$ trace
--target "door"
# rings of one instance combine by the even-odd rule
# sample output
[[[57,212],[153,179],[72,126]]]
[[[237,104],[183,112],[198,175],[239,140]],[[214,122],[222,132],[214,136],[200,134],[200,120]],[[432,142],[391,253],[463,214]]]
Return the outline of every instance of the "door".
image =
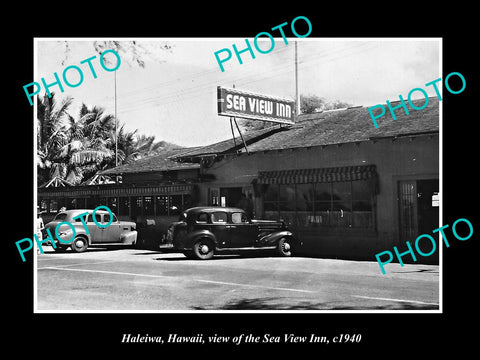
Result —
[[[104,243],[116,243],[120,242],[120,235],[123,230],[121,225],[117,219],[112,213],[113,219],[111,223],[108,227],[102,229],[101,242]],[[102,225],[107,225],[110,220],[110,214],[103,214]]]
[[[86,225],[91,237],[91,243],[93,244],[97,244],[102,242],[103,233],[103,229],[98,226],[97,225],[94,221],[93,218],[93,214],[89,214],[87,218],[87,220]],[[95,215],[97,223],[101,223],[102,219],[101,214],[97,213]]]
[[[439,183],[439,179],[428,179],[424,180],[411,180],[399,182],[399,206],[400,228],[400,241],[410,241],[411,244],[420,234],[432,234],[432,230],[439,228],[439,205],[438,201]],[[435,236],[439,236],[436,232]]]
[[[235,248],[246,247],[253,247],[258,233],[258,226],[249,223],[246,214],[242,212],[235,212],[231,214],[231,221],[227,226],[228,230],[228,234],[230,242],[229,247]]]
[[[432,230],[439,228],[439,202],[437,201],[439,189],[439,183],[438,179],[431,179],[429,180],[421,180],[417,181],[417,190],[418,212],[418,230],[420,235],[425,233],[430,234],[435,237],[438,242],[438,232],[432,235]]]
[[[113,216],[113,220],[111,224],[107,227],[101,227],[96,224],[93,219],[93,214],[90,214],[87,219],[87,227],[91,235],[91,240],[92,244],[107,243],[112,243],[120,241],[120,235],[122,230],[120,224],[114,214]],[[96,213],[95,216],[96,220],[100,225],[104,226],[109,222],[110,218],[110,214],[104,214]]]
[[[225,207],[238,207],[241,199],[242,199],[242,188],[240,187],[229,187],[227,188],[220,188],[220,206]]]
[[[227,217],[227,213],[222,211],[218,211],[210,214],[210,230],[215,236],[217,240],[217,247],[229,247],[229,240],[228,231],[227,224],[228,226]]]
[[[406,241],[410,241],[416,237],[418,225],[417,222],[417,189],[415,180],[410,180],[408,181],[399,181],[398,187],[399,197],[399,212],[400,234],[400,243],[404,243]]]

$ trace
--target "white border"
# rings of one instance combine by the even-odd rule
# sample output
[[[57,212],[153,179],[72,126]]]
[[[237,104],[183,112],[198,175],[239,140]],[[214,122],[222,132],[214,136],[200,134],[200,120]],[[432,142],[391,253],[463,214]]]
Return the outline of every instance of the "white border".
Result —
[[[382,314],[401,314],[408,313],[421,314],[425,313],[434,314],[443,313],[443,248],[439,240],[439,309],[435,310],[247,310],[132,310],[38,310],[37,305],[37,254],[36,243],[33,247],[34,295],[33,313],[89,313],[128,314],[145,313],[156,314],[160,313],[197,314],[229,314],[233,313],[248,314],[323,314],[367,314],[371,313]],[[243,38],[163,38],[107,37],[77,38],[53,37],[51,38],[33,38],[34,56],[34,79],[38,79],[37,66],[37,60],[38,41],[59,41],[68,40],[73,41],[116,40],[127,41],[132,40],[143,41],[218,41],[237,40]],[[330,38],[287,38],[288,40],[303,41],[415,41],[439,41],[439,77],[442,78],[443,68],[443,37],[416,38],[415,37],[403,38],[393,37],[377,38],[352,38],[348,37]],[[439,191],[440,197],[439,224],[443,227],[443,166],[442,162],[443,154],[443,103],[439,101]],[[37,103],[36,98],[33,105],[34,113],[33,117],[34,125],[33,153],[34,161],[34,195],[33,212],[35,216],[33,224],[33,233],[36,233],[37,185],[36,181],[37,177],[36,155],[37,147]],[[442,86],[439,93],[444,94]]]

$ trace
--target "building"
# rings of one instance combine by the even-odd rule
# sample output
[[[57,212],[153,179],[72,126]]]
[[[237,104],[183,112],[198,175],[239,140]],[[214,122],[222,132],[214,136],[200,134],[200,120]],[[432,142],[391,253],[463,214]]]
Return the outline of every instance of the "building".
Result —
[[[280,125],[243,134],[245,145],[240,137],[198,148],[178,149],[171,153],[143,159],[131,164],[104,171],[101,175],[122,175],[123,184],[86,186],[83,191],[77,188],[62,192],[65,199],[81,198],[87,207],[92,197],[108,205],[117,204],[120,215],[147,217],[153,216],[157,223],[167,216],[172,204],[179,210],[191,205],[241,206],[257,218],[282,219],[305,241],[305,252],[314,255],[358,259],[374,259],[374,254],[398,246],[400,250],[404,248],[406,240],[414,240],[418,234],[427,233],[438,227],[439,161],[439,102],[437,98],[429,98],[428,106],[421,110],[411,109],[409,116],[400,109],[396,110],[396,121],[388,114],[380,119],[378,128],[374,127],[366,107],[356,107],[299,116],[295,124],[290,126]],[[39,189],[39,198],[52,200],[53,193]],[[418,260],[438,262],[438,256]],[[413,105],[422,107],[423,99]],[[155,231],[165,231],[163,225]]]
[[[438,227],[439,209],[438,205],[439,181],[439,100],[431,97],[426,108],[416,111],[412,108],[408,116],[402,111],[396,110],[397,121],[393,120],[390,114],[383,118],[378,128],[374,127],[366,107],[357,107],[299,116],[294,126],[276,127],[245,135],[246,150],[240,138],[229,140],[175,155],[174,160],[200,164],[215,180],[208,183],[199,184],[200,202],[212,205],[237,206],[242,193],[252,200],[256,218],[284,219],[304,241],[309,252],[326,256],[364,259],[371,259],[375,253],[397,246],[402,250],[406,240],[414,240],[418,234],[427,233]],[[419,107],[424,103],[420,100],[413,104]],[[439,261],[433,257],[429,261]]]
[[[199,174],[200,165],[195,163],[180,163],[167,159],[185,149],[165,149],[157,155],[146,157],[129,164],[122,165],[99,173],[92,179],[78,186],[73,186],[64,181],[50,181],[38,188],[38,204],[44,213],[43,217],[45,222],[50,221],[61,207],[69,209],[82,208],[92,209],[100,205],[106,205],[116,214],[120,220],[132,220],[137,222],[137,228],[142,235],[145,241],[150,240],[161,239],[162,235],[155,234],[164,231],[169,223],[176,220],[181,210],[192,206],[196,200],[196,184],[202,181]],[[116,178],[121,180],[116,182]]]

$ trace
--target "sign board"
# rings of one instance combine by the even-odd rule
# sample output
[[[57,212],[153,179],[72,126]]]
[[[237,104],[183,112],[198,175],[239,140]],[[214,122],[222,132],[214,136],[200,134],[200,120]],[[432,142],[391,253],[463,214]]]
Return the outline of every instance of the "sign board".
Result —
[[[438,192],[434,192],[432,196],[432,207],[439,207],[439,194]]]
[[[294,124],[294,116],[295,102],[289,99],[258,94],[231,88],[227,88],[218,86],[217,89],[218,115],[225,116],[233,116],[242,118],[288,124]]]

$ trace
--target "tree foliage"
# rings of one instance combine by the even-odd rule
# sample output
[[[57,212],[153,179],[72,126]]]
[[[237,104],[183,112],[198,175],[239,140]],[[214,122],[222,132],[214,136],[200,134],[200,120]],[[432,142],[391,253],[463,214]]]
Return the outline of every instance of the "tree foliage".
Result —
[[[300,110],[302,114],[309,114],[317,112],[322,111],[337,109],[348,107],[353,105],[346,102],[338,100],[331,101],[326,99],[327,98],[320,97],[316,95],[300,95]]]
[[[99,171],[115,166],[115,140],[117,140],[117,160],[118,166],[153,154],[167,143],[156,141],[154,136],[137,135],[137,130],[131,131],[126,131],[123,125],[116,124],[118,129],[115,134],[116,120],[114,116],[105,112],[103,108],[95,106],[89,107],[83,103],[76,117],[68,112],[73,99],[67,97],[58,104],[54,92],[50,99],[46,94],[38,99],[37,116],[38,125],[37,140],[37,179],[39,186],[55,177],[68,181],[72,185],[77,185],[91,177]]]

